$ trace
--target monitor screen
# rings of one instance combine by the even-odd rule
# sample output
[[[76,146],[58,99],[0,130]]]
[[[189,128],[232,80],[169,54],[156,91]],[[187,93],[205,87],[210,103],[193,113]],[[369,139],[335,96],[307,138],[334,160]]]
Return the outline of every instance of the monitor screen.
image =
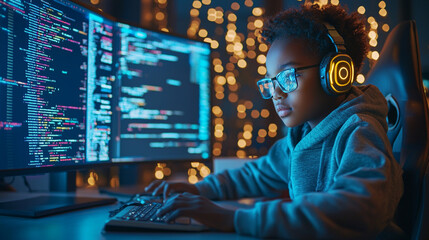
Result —
[[[16,170],[30,170],[44,171],[105,163],[128,162],[151,160],[167,160],[208,159],[210,155],[210,49],[208,44],[157,32],[145,30],[120,23],[67,0],[32,0],[12,1],[0,0],[0,53],[4,60],[0,65],[0,174]]]
[[[129,161],[175,159],[209,159],[210,133],[210,101],[209,89],[210,77],[210,50],[207,44],[193,41],[156,32],[149,31],[119,23],[115,40],[120,43],[117,55],[117,83],[119,90],[118,104],[114,125],[116,137],[114,142],[113,161]]]

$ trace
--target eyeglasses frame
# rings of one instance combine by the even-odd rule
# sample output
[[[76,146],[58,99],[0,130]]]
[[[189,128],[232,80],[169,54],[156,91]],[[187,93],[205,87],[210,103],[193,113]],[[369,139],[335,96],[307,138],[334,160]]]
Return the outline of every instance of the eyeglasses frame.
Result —
[[[298,88],[298,84],[297,77],[296,73],[299,71],[320,66],[320,62],[319,64],[317,64],[306,66],[295,68],[291,68],[285,69],[279,72],[275,77],[271,78],[264,78],[257,81],[257,83],[258,87],[268,81],[272,82],[272,83],[274,87],[274,80],[277,81],[278,84],[281,90],[285,93],[289,93],[297,89]],[[283,85],[278,81],[278,76],[284,72],[286,71],[293,71],[293,79],[297,86],[293,90],[287,91]],[[262,93],[260,89],[258,88],[261,93],[262,97],[265,99],[270,99],[273,97],[272,93],[270,97],[265,97]]]

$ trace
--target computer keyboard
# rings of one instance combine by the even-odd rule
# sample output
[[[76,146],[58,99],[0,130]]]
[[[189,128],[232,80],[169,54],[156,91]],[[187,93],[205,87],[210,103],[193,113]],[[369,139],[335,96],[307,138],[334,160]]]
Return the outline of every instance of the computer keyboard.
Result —
[[[184,231],[200,231],[207,230],[207,227],[187,217],[180,217],[171,222],[165,222],[167,215],[160,218],[156,216],[156,211],[162,207],[162,201],[158,200],[150,201],[152,200],[144,200],[140,198],[134,198],[130,201],[126,202],[116,210],[110,212],[110,218],[105,225],[105,230],[125,230],[129,228],[134,229],[159,230]]]
[[[166,215],[161,218],[157,217],[156,215],[156,211],[162,207],[161,203],[152,202],[154,203],[145,203],[139,206],[135,206],[133,207],[127,212],[121,216],[122,219],[127,220],[142,221],[161,222],[165,222],[166,218]]]

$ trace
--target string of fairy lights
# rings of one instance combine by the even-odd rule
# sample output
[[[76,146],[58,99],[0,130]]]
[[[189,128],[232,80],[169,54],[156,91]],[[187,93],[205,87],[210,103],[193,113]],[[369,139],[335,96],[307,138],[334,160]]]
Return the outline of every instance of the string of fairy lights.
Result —
[[[271,115],[268,109],[255,109],[252,101],[239,98],[238,92],[240,85],[237,81],[241,70],[248,70],[250,61],[255,61],[257,64],[257,74],[261,76],[266,75],[266,70],[265,63],[268,46],[261,41],[260,31],[263,25],[263,21],[262,16],[264,12],[264,8],[254,6],[253,0],[246,0],[241,4],[238,2],[232,2],[227,10],[219,6],[212,6],[211,0],[196,0],[192,2],[192,7],[189,12],[191,19],[187,33],[190,38],[200,37],[206,42],[210,43],[213,50],[213,69],[215,73],[213,80],[214,95],[216,100],[212,107],[214,131],[213,133],[215,140],[213,146],[213,153],[214,157],[222,155],[223,142],[227,139],[225,132],[225,120],[222,106],[226,104],[236,104],[236,117],[241,120],[263,118],[267,118]],[[275,137],[277,134],[277,127],[273,122],[268,129],[254,129],[251,121],[246,121],[241,126],[242,130],[237,135],[237,139],[236,143],[238,148],[236,152],[236,157],[252,157],[244,150],[252,145],[252,141],[256,140],[259,143],[264,143],[266,136]],[[242,8],[250,8],[252,15],[247,18],[247,28],[239,32],[237,22],[238,18],[237,13]],[[201,25],[202,21],[205,21],[205,16],[209,23],[204,25],[208,27],[210,23],[216,24],[214,34],[209,36],[208,30]],[[227,53],[227,57],[221,58],[222,53]],[[255,138],[253,131],[257,131],[257,135]],[[224,46],[224,50],[219,48]]]
[[[239,74],[247,73],[254,77],[252,81],[265,75],[267,70],[265,66],[266,56],[269,46],[262,42],[260,32],[263,27],[265,8],[257,5],[251,0],[230,1],[225,8],[225,1],[199,0],[194,0],[190,6],[189,14],[190,20],[186,33],[189,38],[200,39],[210,44],[213,52],[212,64],[214,73],[213,82],[213,91],[214,99],[212,108],[213,120],[213,157],[230,156],[231,148],[236,158],[253,158],[266,154],[267,148],[263,146],[269,138],[273,140],[279,137],[280,126],[271,121],[269,117],[275,115],[268,107],[253,103],[253,98],[244,99],[239,93],[246,84]],[[378,14],[372,16],[368,15],[365,5],[359,6],[355,11],[367,17],[369,30],[368,37],[370,48],[367,57],[370,67],[379,59],[378,42],[379,34],[389,32],[386,2],[382,0],[378,2],[367,1],[370,8],[373,3],[378,4]],[[150,27],[156,26],[161,31],[169,32],[167,8],[169,0],[141,0],[141,26]],[[211,170],[203,163],[191,162],[188,171],[188,182],[194,183],[210,174]],[[173,173],[166,163],[157,163],[154,172],[154,177],[159,180],[169,176]],[[310,1],[321,6],[328,4],[339,5],[341,0],[322,0]],[[91,186],[96,184],[97,174],[91,173],[87,182]],[[247,24],[237,24],[243,17],[243,12],[250,13],[247,17]],[[356,80],[360,84],[365,82],[365,74],[359,73]],[[110,185],[115,186],[120,185],[117,176],[111,178]],[[225,128],[234,128],[239,129],[237,134],[230,134]],[[226,139],[237,144],[236,145],[226,144]],[[90,0],[96,6],[100,0]],[[236,122],[230,122],[228,118],[237,118]],[[259,124],[255,124],[257,119],[265,124]],[[264,2],[255,0],[259,4]],[[253,90],[257,92],[256,86]]]

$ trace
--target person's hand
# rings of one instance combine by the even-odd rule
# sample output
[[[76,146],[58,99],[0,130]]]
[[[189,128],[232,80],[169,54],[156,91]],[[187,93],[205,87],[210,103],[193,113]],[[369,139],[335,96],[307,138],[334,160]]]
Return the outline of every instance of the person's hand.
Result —
[[[235,210],[231,210],[220,207],[205,197],[188,193],[184,193],[182,194],[177,194],[168,199],[164,204],[162,208],[158,210],[157,215],[159,218],[166,217],[166,222],[169,222],[179,217],[190,217],[207,226],[221,231],[230,232],[234,232],[234,218]]]
[[[154,181],[145,188],[146,193],[147,192],[152,192],[152,196],[157,196],[163,194],[163,198],[166,199],[168,198],[169,194],[176,193],[182,193],[186,192],[198,195],[200,194],[198,189],[197,189],[195,185],[187,183],[173,182],[167,182],[165,181],[157,180],[155,181]]]

